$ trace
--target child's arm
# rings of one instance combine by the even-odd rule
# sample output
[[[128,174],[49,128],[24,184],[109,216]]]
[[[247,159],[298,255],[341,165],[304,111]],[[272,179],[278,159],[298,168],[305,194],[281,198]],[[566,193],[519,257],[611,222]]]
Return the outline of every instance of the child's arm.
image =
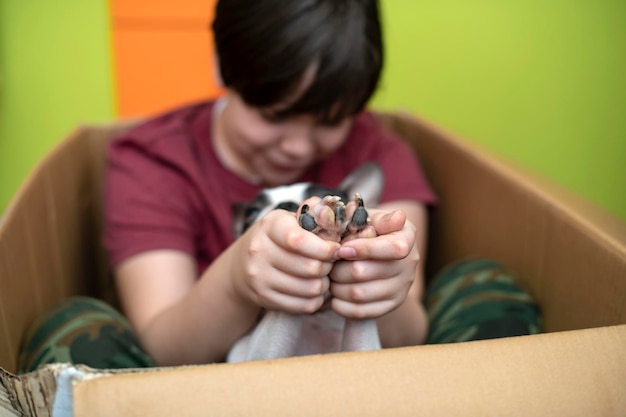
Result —
[[[327,276],[332,266],[338,243],[325,241],[301,228],[292,213],[275,210],[256,223],[208,267],[198,280],[192,257],[179,251],[152,251],[129,258],[116,269],[116,278],[124,309],[146,349],[160,365],[202,363],[222,360],[233,344],[254,325],[261,308],[282,310],[298,313],[308,313],[316,310],[323,303],[323,294],[329,285]]]

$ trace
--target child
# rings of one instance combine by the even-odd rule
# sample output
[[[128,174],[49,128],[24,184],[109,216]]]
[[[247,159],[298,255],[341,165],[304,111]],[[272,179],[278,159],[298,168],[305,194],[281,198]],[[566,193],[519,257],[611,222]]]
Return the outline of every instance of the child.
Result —
[[[425,204],[435,200],[407,145],[380,128],[372,115],[362,110],[374,90],[381,72],[383,53],[378,11],[376,1],[326,0],[312,2],[297,0],[223,0],[218,3],[213,25],[220,72],[227,94],[216,103],[203,103],[179,109],[141,125],[121,138],[110,148],[106,190],[106,244],[111,254],[117,285],[124,310],[148,353],[161,365],[202,363],[222,360],[234,343],[253,327],[263,309],[276,309],[296,313],[312,313],[322,305],[324,292],[329,288],[334,296],[332,308],[344,317],[377,318],[382,344],[386,347],[423,343],[427,329],[427,318],[421,305],[422,279],[420,256],[426,236]],[[232,203],[252,200],[262,188],[309,180],[335,187],[352,169],[369,160],[377,160],[385,174],[385,192],[378,210],[369,211],[380,237],[353,241],[341,245],[323,240],[300,228],[293,214],[277,209],[235,241],[230,230]]]
[[[133,329],[122,326],[110,337],[99,331],[104,352],[114,340],[121,354],[99,361],[91,358],[99,348],[73,343],[61,349],[46,349],[50,361],[80,361],[94,367],[126,367],[207,363],[223,360],[233,344],[253,327],[264,310],[281,310],[293,313],[312,313],[321,307],[325,291],[333,293],[332,308],[346,318],[376,318],[383,348],[424,343],[429,326],[422,302],[424,256],[427,216],[425,207],[436,200],[408,145],[383,129],[365,107],[378,82],[383,63],[383,45],[376,0],[220,0],[213,25],[220,72],[226,92],[222,98],[177,109],[139,125],[114,142],[109,149],[105,191],[105,244],[109,252],[121,303]],[[378,237],[340,243],[325,241],[300,227],[293,213],[276,209],[251,227],[236,241],[231,230],[233,203],[251,201],[263,188],[309,180],[334,188],[349,173],[367,161],[376,161],[383,170],[386,185],[378,208],[368,208]],[[21,369],[34,369],[28,358],[36,356],[37,347],[27,348]],[[47,323],[79,304],[58,307]],[[98,304],[94,318],[111,309]],[[147,355],[133,342],[136,333]],[[307,201],[312,206],[320,199]]]

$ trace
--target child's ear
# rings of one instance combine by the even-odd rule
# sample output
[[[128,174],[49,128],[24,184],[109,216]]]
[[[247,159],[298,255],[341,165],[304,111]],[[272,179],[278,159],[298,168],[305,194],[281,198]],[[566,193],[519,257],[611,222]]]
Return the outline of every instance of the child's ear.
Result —
[[[359,193],[362,197],[366,207],[376,207],[381,199],[384,185],[384,177],[381,167],[375,162],[368,162],[358,168],[345,178],[340,185],[339,189],[345,192],[350,200],[354,197],[355,193]]]

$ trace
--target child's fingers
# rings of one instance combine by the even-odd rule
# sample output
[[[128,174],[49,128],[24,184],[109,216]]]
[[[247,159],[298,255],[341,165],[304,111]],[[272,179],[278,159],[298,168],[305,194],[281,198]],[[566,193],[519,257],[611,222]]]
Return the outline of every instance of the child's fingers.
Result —
[[[264,299],[264,308],[271,310],[284,311],[293,314],[310,314],[314,313],[321,308],[325,300],[324,296],[319,296],[307,298],[295,296],[278,292],[273,292]]]
[[[300,227],[294,215],[290,213],[276,211],[270,213],[259,221],[261,227],[265,229],[267,235],[275,244],[288,252],[295,253],[301,256],[323,261],[331,261],[335,259],[335,252],[339,247],[339,243],[324,240],[312,233],[308,232]],[[262,248],[250,248],[253,250]]]
[[[330,287],[330,281],[327,276],[320,278],[305,279],[291,277],[286,275],[275,276],[272,285],[271,291],[279,293],[288,296],[299,298],[309,299],[324,296]]]
[[[344,283],[333,281],[330,285],[331,291],[334,297],[357,304],[372,303],[396,298],[398,294],[402,292],[410,286],[410,282],[406,282],[400,278],[396,277],[391,278],[370,280],[359,282]]]
[[[334,283],[352,283],[365,282],[375,280],[382,280],[397,275],[400,271],[399,267],[392,263],[385,261],[360,260],[358,261],[337,261],[334,265],[330,276]]]
[[[385,300],[377,302],[361,304],[349,302],[338,298],[333,298],[331,302],[332,309],[339,315],[347,318],[360,319],[372,319],[380,317],[395,309],[399,304],[392,300]]]
[[[391,234],[381,235],[374,238],[350,240],[342,245],[337,252],[337,256],[346,260],[376,260],[387,261],[404,259],[413,252],[419,258],[416,249],[414,252],[415,238],[402,233],[393,233]]]
[[[369,214],[372,221],[372,225],[376,231],[378,235],[384,235],[402,230],[406,222],[406,214],[400,210],[396,210],[392,212],[373,211]]]

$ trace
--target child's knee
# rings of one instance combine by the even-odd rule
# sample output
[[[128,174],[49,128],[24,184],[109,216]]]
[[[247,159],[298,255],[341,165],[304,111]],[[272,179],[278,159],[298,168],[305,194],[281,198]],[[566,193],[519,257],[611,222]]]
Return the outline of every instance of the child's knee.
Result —
[[[539,307],[528,292],[521,286],[518,278],[503,265],[488,259],[473,259],[456,263],[442,270],[428,287],[425,300],[431,327],[427,343],[443,343],[485,339],[540,333],[542,329],[542,321]]]

